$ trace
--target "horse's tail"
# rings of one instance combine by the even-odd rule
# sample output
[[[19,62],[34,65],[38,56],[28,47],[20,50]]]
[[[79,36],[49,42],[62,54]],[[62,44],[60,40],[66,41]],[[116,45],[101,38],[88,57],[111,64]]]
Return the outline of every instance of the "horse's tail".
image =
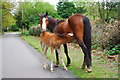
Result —
[[[88,17],[84,16],[83,18],[84,26],[84,34],[83,39],[88,51],[89,59],[91,60],[91,45],[92,47],[91,38],[91,25],[89,20]],[[91,61],[91,62],[92,62],[93,61]]]

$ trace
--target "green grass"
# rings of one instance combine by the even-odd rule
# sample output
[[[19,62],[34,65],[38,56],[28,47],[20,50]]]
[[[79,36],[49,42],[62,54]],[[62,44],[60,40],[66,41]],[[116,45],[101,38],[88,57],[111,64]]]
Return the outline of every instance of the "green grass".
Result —
[[[74,49],[72,46],[68,45],[69,53],[69,55],[71,59],[71,66],[67,68],[77,77],[80,78],[118,78],[118,72],[117,61],[111,62],[107,60],[102,59],[101,56],[94,56],[93,54],[92,58],[93,62],[92,65],[93,63],[92,67],[92,71],[91,73],[87,73],[86,70],[87,69],[80,69],[81,66],[83,61],[83,56],[84,56],[81,50],[82,49]],[[41,49],[39,41],[39,38],[32,36],[22,36],[21,38],[23,39],[31,45],[41,53],[42,52]],[[47,57],[49,60],[50,58],[50,50],[48,50]],[[64,53],[64,60],[66,64],[66,57]],[[62,53],[63,51],[63,46],[62,48]],[[55,58],[54,61],[55,63]]]

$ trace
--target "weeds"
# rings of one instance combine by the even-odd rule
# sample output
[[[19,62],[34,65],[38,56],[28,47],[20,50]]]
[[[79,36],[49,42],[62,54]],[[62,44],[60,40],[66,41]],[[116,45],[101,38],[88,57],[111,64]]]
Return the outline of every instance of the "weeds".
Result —
[[[116,45],[114,45],[113,47],[113,45],[107,48],[105,54],[110,55],[116,55],[120,53],[120,44]]]

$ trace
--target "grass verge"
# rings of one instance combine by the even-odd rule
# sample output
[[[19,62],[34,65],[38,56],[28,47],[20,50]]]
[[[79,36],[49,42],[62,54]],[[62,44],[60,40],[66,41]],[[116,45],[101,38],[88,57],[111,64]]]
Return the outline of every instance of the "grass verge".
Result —
[[[87,70],[85,69],[80,69],[81,66],[83,61],[83,56],[84,56],[81,50],[82,49],[76,49],[74,48],[69,44],[68,43],[69,55],[71,59],[71,66],[67,68],[77,77],[80,78],[118,78],[118,70],[117,61],[111,62],[109,60],[105,60],[100,57],[101,56],[96,56],[92,55],[93,64],[92,67],[92,72],[90,73],[84,72]],[[42,52],[41,49],[39,41],[39,38],[38,37],[30,36],[21,36],[22,40],[23,39],[31,45],[41,53]],[[47,57],[49,60],[50,58],[50,50],[48,50]],[[64,53],[64,60],[66,63],[66,57]],[[62,47],[62,51],[63,53],[63,49]],[[55,58],[54,61],[55,63]]]

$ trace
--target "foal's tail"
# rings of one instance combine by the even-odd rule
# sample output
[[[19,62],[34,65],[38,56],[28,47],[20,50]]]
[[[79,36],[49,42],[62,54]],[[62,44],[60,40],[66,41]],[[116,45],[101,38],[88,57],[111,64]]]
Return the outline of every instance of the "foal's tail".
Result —
[[[92,47],[91,38],[91,27],[90,22],[88,18],[89,17],[84,16],[83,18],[84,26],[84,34],[83,39],[88,51],[89,58],[92,63],[91,58],[91,45]],[[91,66],[91,65],[90,64],[90,66]]]

